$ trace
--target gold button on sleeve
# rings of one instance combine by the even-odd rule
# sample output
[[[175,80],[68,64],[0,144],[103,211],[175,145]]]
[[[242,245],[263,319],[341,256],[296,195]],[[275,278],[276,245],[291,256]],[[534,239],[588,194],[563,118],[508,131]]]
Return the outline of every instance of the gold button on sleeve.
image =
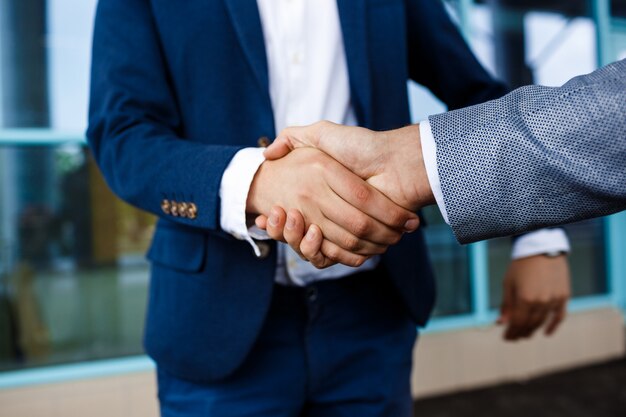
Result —
[[[187,209],[187,217],[192,220],[197,218],[198,211],[197,206],[193,203],[189,203]]]
[[[163,200],[161,203],[161,208],[163,212],[164,213],[168,215],[170,214],[171,210],[171,206],[169,201],[167,200]]]
[[[178,212],[181,217],[188,217],[188,204],[185,202],[181,202],[183,203],[179,203],[178,208]]]

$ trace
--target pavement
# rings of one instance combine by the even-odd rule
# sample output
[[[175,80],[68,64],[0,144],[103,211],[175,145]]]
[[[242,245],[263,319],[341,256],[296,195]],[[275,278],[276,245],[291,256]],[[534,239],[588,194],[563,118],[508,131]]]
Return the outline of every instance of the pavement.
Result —
[[[419,400],[415,402],[414,417],[475,417],[479,416],[498,417],[626,417],[626,357],[619,360],[549,375],[523,382],[505,384],[492,387]]]

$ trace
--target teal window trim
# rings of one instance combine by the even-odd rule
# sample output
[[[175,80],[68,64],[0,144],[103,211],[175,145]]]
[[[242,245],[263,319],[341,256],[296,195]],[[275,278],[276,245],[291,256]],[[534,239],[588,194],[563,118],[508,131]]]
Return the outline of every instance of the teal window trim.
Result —
[[[151,371],[155,369],[155,364],[150,358],[144,355],[139,355],[130,357],[83,362],[74,364],[68,364],[48,366],[37,368],[6,372],[0,373],[0,390],[13,389],[23,387],[99,378]]]
[[[130,357],[83,362],[79,363],[48,366],[37,368],[5,372],[0,372],[0,390],[14,389],[31,386],[93,379],[137,373],[150,372],[155,371],[155,364],[150,358],[144,355]],[[471,328],[478,328],[493,325],[498,315],[497,310],[490,310],[478,320],[474,314],[437,318],[433,319],[423,333],[433,334]],[[571,301],[569,307],[569,312],[577,312],[601,308],[607,308],[614,307],[614,299],[610,296],[593,296],[576,299]]]
[[[476,322],[482,322],[488,319],[490,315],[489,308],[489,278],[488,255],[488,243],[485,241],[470,244],[467,248],[470,273],[470,284],[473,313],[473,316]]]
[[[592,16],[595,23],[596,33],[597,63],[599,67],[606,65],[614,60],[613,51],[613,46],[611,40],[611,28],[610,5],[610,0],[590,0],[591,4]]]
[[[606,256],[606,261],[608,277],[608,291],[615,306],[620,307],[626,316],[626,212],[622,212],[608,217],[604,220]]]
[[[39,145],[49,146],[69,144],[86,144],[86,139],[83,133],[59,131],[43,128],[39,129],[35,128],[30,129],[21,128],[17,129],[0,129],[0,145],[7,146],[41,146]]]

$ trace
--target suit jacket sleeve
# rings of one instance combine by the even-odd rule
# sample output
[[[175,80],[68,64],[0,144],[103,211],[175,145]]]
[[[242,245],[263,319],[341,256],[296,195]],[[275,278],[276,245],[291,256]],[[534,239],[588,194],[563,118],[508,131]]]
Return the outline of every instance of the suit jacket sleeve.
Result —
[[[219,229],[219,190],[222,173],[240,147],[208,145],[184,136],[175,95],[171,87],[148,0],[101,0],[98,6],[94,32],[88,138],[95,158],[107,182],[115,193],[128,202],[142,209],[166,217],[170,220],[196,227],[207,229]],[[163,200],[192,203],[197,207],[197,218],[167,215],[162,212],[161,205]]]
[[[626,209],[626,59],[600,69],[590,74],[574,78],[561,87],[528,86],[520,88],[497,100],[434,116],[429,118],[437,149],[437,163],[445,203],[451,226],[458,240],[464,243],[602,216]]]

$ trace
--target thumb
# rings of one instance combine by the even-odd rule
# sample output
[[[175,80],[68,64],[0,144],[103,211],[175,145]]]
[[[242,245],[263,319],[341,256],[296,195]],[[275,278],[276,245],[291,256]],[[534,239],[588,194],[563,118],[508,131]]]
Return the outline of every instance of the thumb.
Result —
[[[288,139],[280,136],[277,138],[264,150],[263,155],[267,160],[274,160],[279,159],[287,155],[290,151],[294,149],[289,143]]]
[[[261,214],[255,218],[255,224],[259,229],[266,230],[267,224],[268,219],[267,216]]]
[[[319,122],[312,125],[301,127],[289,127],[284,129],[275,140],[264,152],[264,157],[269,160],[275,160],[283,157],[296,148],[307,147],[312,147],[317,148],[319,143],[319,128],[324,122]]]

